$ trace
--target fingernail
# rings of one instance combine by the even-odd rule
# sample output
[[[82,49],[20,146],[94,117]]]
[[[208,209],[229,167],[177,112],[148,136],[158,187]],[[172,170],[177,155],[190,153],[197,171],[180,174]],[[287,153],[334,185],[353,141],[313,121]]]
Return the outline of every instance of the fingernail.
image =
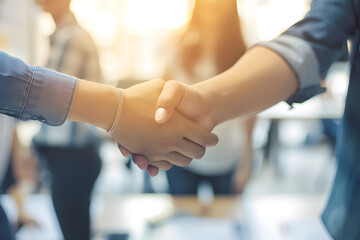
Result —
[[[161,122],[166,116],[166,109],[164,108],[158,108],[155,113],[155,119],[157,122]]]
[[[147,168],[147,164],[143,162],[138,162],[137,165],[141,170],[145,170]]]

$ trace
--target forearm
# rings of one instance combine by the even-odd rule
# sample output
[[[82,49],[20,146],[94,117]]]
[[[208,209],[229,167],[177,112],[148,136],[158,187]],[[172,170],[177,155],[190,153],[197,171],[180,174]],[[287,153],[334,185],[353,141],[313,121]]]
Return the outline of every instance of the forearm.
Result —
[[[298,82],[294,73],[288,64],[276,53],[269,49],[259,46],[257,46],[248,51],[231,69],[209,80],[194,85],[205,97],[207,104],[211,110],[211,114],[212,118],[216,124],[238,116],[261,111],[291,96],[296,90],[298,86]]]
[[[241,156],[242,161],[241,164],[242,167],[246,167],[250,169],[252,167],[253,153],[253,132],[255,125],[256,121],[256,117],[255,116],[251,116],[245,119],[243,125],[244,123],[245,130],[244,128],[245,141],[243,142],[243,146],[240,146],[240,149],[243,149]]]
[[[241,149],[242,149],[241,156],[239,159],[239,162],[238,167],[242,168],[251,169],[252,166],[253,152],[252,146],[248,145],[250,144],[244,144]]]
[[[118,89],[114,88],[114,87],[92,82],[84,80],[80,80],[77,87],[72,105],[68,116],[68,120],[74,121],[85,122],[99,127],[104,129],[104,130],[108,131],[115,117],[116,112],[120,97]]]

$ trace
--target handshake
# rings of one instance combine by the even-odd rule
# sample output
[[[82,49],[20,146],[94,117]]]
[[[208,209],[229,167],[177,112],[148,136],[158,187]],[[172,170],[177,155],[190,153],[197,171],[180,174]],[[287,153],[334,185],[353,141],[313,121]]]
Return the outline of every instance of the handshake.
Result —
[[[173,165],[182,166],[188,166],[193,159],[200,159],[205,153],[205,147],[216,145],[218,140],[217,136],[209,132],[216,126],[216,121],[211,115],[210,103],[211,97],[195,87],[185,85],[175,81],[165,81],[157,79],[133,86],[129,88],[119,91],[118,98],[117,108],[113,123],[109,129],[109,134],[118,142],[119,148],[123,155],[128,157],[131,153],[134,162],[140,169],[148,171],[151,176],[156,176],[160,168],[168,171]]]

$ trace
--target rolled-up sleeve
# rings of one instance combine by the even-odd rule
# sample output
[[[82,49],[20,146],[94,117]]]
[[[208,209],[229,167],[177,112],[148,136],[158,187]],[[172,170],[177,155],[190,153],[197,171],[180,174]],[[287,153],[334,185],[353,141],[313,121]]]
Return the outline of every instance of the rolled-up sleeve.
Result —
[[[294,25],[278,37],[268,42],[262,42],[257,44],[271,49],[276,52],[287,62],[294,72],[297,77],[299,84],[298,90],[286,101],[291,105],[294,103],[301,103],[314,96],[325,91],[320,85],[320,80],[324,78],[331,64],[342,57],[347,44],[347,40],[354,35],[356,27],[356,14],[352,14],[355,8],[352,0],[313,0],[311,6],[311,10],[306,14],[305,18]]]
[[[40,67],[29,66],[19,59],[10,56],[0,51],[0,113],[22,120],[38,120],[49,125],[61,125],[66,119],[71,106],[78,81],[77,78],[66,75]]]

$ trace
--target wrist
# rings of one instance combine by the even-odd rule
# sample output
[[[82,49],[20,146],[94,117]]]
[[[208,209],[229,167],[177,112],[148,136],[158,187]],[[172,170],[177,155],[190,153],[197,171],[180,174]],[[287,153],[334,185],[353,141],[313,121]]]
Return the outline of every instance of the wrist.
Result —
[[[115,118],[118,107],[120,96],[118,89],[114,87],[84,80],[80,80],[77,88],[75,93],[74,100],[69,113],[68,120],[89,123],[93,125],[97,126],[107,131],[109,130]]]
[[[122,110],[124,103],[125,95],[124,90],[120,88],[121,89],[118,89],[119,98],[118,100],[117,107],[114,119],[110,127],[109,127],[107,132],[108,132],[111,136],[117,127],[119,123],[122,111]]]
[[[217,103],[215,94],[207,89],[205,84],[204,86],[200,83],[193,85],[193,86],[195,90],[200,96],[200,98],[203,103],[202,106],[203,104],[204,111],[206,115],[205,120],[206,122],[206,126],[210,126],[207,128],[212,130],[212,129],[221,122],[216,113],[217,107]]]

